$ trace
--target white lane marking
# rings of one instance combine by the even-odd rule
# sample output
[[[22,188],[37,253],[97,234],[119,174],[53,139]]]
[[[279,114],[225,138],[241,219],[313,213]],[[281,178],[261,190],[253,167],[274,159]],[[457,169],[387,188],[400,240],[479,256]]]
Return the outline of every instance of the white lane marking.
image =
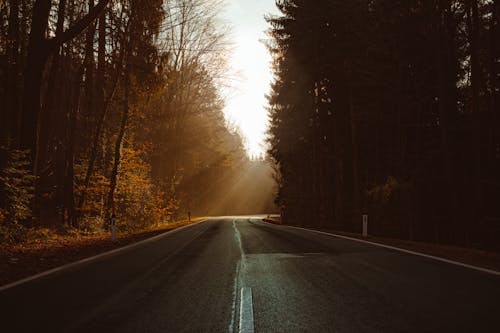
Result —
[[[233,227],[235,231],[235,235],[240,252],[240,256],[243,257],[244,255],[244,253],[242,245],[241,235],[237,227],[236,226],[235,220],[233,220]]]
[[[252,289],[247,287],[241,288],[240,303],[240,314],[239,329],[239,333],[254,333],[253,305],[252,296]]]
[[[68,269],[85,263],[89,263],[97,260],[102,259],[120,252],[125,251],[146,243],[152,242],[164,237],[167,237],[179,231],[206,221],[210,219],[206,219],[197,222],[174,229],[153,237],[122,247],[87,258],[48,270],[32,276],[22,279],[0,287],[0,292],[31,281]]]
[[[230,321],[229,325],[228,330],[229,333],[234,333],[234,325],[236,313],[237,293],[238,284],[239,266],[239,261],[238,261],[234,278],[233,285],[232,297],[231,312]]]
[[[422,253],[404,249],[392,246],[364,240],[346,236],[330,233],[315,230],[292,226],[281,226],[285,227],[307,231],[325,235],[332,237],[340,238],[354,241],[372,245],[389,249],[410,254],[428,258],[439,261],[479,271],[495,275],[500,277],[500,272],[493,270],[479,267],[439,257]]]
[[[239,283],[241,266],[243,263],[243,257],[244,255],[241,238],[241,234],[236,226],[236,220],[233,220],[232,224],[233,226],[235,239],[238,246],[239,252],[239,258],[236,265],[234,279],[233,284],[232,301],[231,312],[231,316],[229,325],[228,330],[230,333],[234,333],[235,317],[236,317],[237,301],[238,296],[237,293]]]

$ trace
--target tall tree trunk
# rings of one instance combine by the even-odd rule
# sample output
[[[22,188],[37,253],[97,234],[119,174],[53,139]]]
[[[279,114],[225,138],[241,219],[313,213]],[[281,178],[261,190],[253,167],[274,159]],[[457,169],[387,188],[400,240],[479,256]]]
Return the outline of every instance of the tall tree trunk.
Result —
[[[437,243],[441,242],[441,233],[443,219],[450,219],[449,214],[451,210],[451,201],[448,193],[454,193],[454,167],[452,162],[451,135],[451,130],[456,112],[456,74],[454,50],[454,24],[451,4],[449,0],[441,0],[438,10],[438,20],[437,24],[438,34],[436,49],[438,62],[438,89],[439,111],[440,141],[441,169],[442,192],[441,194],[442,200],[438,215],[434,225],[434,238]]]
[[[51,6],[51,0],[36,0],[33,7],[33,12],[31,28],[28,46],[28,52],[24,76],[24,84],[22,113],[20,129],[20,148],[31,151],[31,166],[35,177],[39,174],[38,156],[41,148],[39,139],[41,108],[41,90],[43,73],[50,53],[79,34],[104,10],[109,0],[102,0],[85,15],[66,31],[62,31],[63,24],[57,27],[60,31],[54,38],[48,39],[46,37]],[[35,196],[34,205],[35,215],[38,215],[37,198],[40,192],[35,180]]]
[[[82,136],[87,140],[86,133],[92,133],[92,111],[94,107],[94,70],[95,72],[94,63],[94,39],[96,24],[92,23],[88,28],[86,32],[85,49],[84,63],[85,71],[84,101],[84,106],[82,112],[83,113],[82,126],[83,131]],[[89,5],[89,10],[94,7],[94,0],[89,0],[88,7]]]
[[[112,84],[110,95],[106,99],[102,107],[99,119],[98,120],[92,143],[90,156],[85,175],[82,192],[81,192],[78,204],[78,208],[81,210],[85,202],[86,194],[91,178],[93,174],[97,157],[99,150],[99,144],[101,137],[102,130],[104,123],[109,107],[109,105],[114,96],[119,79],[119,74],[118,72]]]
[[[97,120],[96,128],[92,142],[91,151],[85,177],[83,187],[78,204],[78,208],[81,210],[85,201],[86,194],[94,168],[97,157],[102,130],[109,106],[110,103],[113,98],[121,74],[120,70],[117,70],[108,96],[105,100],[104,86],[105,76],[105,40],[106,36],[105,25],[105,15],[103,14],[99,21],[99,37],[98,60],[98,78],[97,76],[98,86],[97,92],[98,98],[98,105],[100,112],[99,117]],[[123,64],[123,59],[125,52],[125,48],[121,47],[118,63],[118,68],[121,68]]]
[[[78,227],[78,221],[75,207],[74,192],[74,168],[75,146],[75,138],[76,124],[79,111],[81,90],[80,87],[84,70],[84,66],[82,66],[75,80],[73,91],[74,96],[71,101],[73,105],[69,105],[70,108],[67,131],[67,146],[66,151],[64,191],[65,195],[65,208],[67,219],[67,223],[71,226]]]
[[[20,0],[10,0],[10,11],[8,21],[7,48],[6,52],[8,65],[7,72],[7,76],[5,81],[6,105],[6,110],[1,112],[0,137],[0,144],[7,142],[9,146],[16,148],[19,142],[18,131],[18,121],[20,109],[19,93],[20,59],[19,49],[20,47]]]
[[[64,215],[62,214],[64,205],[64,153],[65,149],[66,129],[65,101],[69,97],[65,94],[61,95],[61,92],[65,90],[61,75],[61,67],[64,65],[62,59],[62,49],[60,45],[52,54],[50,64],[47,87],[45,93],[44,103],[41,107],[40,112],[38,130],[38,136],[37,159],[35,162],[37,166],[36,202],[41,203],[39,208],[43,208],[46,221],[50,223],[58,220],[64,224]],[[66,0],[60,0],[58,6],[58,14],[55,33],[56,37],[61,35],[63,31],[66,13]],[[43,197],[43,193],[49,193],[48,197],[53,199],[41,201],[41,197]]]
[[[474,181],[473,206],[474,211],[472,216],[474,221],[481,221],[482,211],[482,188],[481,184],[482,154],[482,112],[480,106],[480,97],[481,71],[479,55],[480,43],[478,4],[477,0],[470,0],[468,8],[467,19],[469,34],[471,67],[470,71],[472,96],[471,107],[473,121],[472,136],[472,146],[474,165],[474,173],[473,177]],[[469,246],[469,225],[465,229],[465,243]]]
[[[51,4],[51,0],[36,0],[33,9],[33,15],[29,39],[27,61],[24,76],[23,104],[20,133],[20,148],[30,150],[34,174],[37,174],[36,169],[36,160],[38,137],[37,133],[38,129],[38,119],[40,111],[40,100],[42,77],[43,71],[49,55],[49,49],[45,37],[46,32],[48,25],[48,20]]]
[[[494,162],[496,154],[497,147],[500,147],[500,67],[500,0],[493,0],[491,16],[489,27],[490,40],[489,65],[490,105],[490,135],[489,154]],[[496,167],[494,163],[491,168],[496,169]]]
[[[33,13],[31,29],[29,40],[27,61],[24,76],[23,109],[22,113],[20,147],[31,151],[34,172],[36,175],[36,159],[38,140],[38,129],[39,127],[41,87],[43,71],[51,51],[58,49],[61,45],[77,36],[89,25],[95,20],[105,8],[109,0],[102,0],[70,28],[54,38],[47,40],[46,34],[51,5],[51,0],[36,0],[33,7]]]
[[[361,225],[361,203],[360,205],[361,188],[359,174],[359,156],[358,147],[357,124],[357,119],[355,111],[353,91],[352,64],[349,62],[348,75],[348,101],[350,129],[350,143],[352,151],[353,198],[353,218],[354,230],[358,229],[357,224]]]
[[[122,154],[122,148],[129,116],[129,103],[130,83],[130,79],[129,66],[126,66],[124,82],[124,96],[123,107],[120,126],[115,144],[114,153],[114,161],[113,166],[110,177],[110,183],[107,201],[107,209],[106,216],[107,218],[115,213],[114,199],[115,191],[117,186],[118,176],[121,162]]]

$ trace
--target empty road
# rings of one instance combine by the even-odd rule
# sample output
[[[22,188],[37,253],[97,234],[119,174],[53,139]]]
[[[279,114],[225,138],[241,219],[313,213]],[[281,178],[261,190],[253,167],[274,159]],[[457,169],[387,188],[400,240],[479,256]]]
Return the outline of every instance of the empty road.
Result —
[[[222,217],[215,218],[167,233],[155,239],[116,253],[4,290],[0,292],[0,331],[6,332],[500,332],[500,277],[495,275],[418,256],[358,242],[288,227],[267,224],[256,217]]]

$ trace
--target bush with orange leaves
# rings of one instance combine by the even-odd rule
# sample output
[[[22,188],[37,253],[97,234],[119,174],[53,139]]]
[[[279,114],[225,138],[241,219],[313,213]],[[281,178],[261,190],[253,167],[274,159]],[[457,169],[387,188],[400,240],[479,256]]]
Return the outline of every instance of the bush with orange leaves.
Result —
[[[114,204],[117,221],[117,226],[120,231],[129,231],[146,229],[169,221],[178,208],[177,200],[173,197],[169,197],[151,178],[151,166],[144,158],[145,154],[144,150],[129,145],[122,148],[121,159],[116,191],[114,197]],[[80,228],[89,231],[101,231],[106,225],[106,202],[109,190],[109,180],[100,169],[92,178],[87,190],[85,203],[80,212]]]
[[[168,221],[177,208],[177,203],[175,198],[169,198],[158,186],[154,184],[151,178],[151,166],[143,158],[144,151],[130,147],[127,147],[122,149],[122,159],[119,174],[119,178],[115,198],[115,206],[120,230],[132,230],[143,229],[163,223]]]

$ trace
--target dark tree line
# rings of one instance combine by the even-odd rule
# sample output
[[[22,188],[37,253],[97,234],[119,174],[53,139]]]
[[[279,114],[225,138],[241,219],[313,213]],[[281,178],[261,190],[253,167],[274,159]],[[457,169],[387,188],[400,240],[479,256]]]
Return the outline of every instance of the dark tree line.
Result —
[[[361,225],[361,214],[369,214],[369,229],[372,234],[499,249],[500,242],[500,1],[496,0],[357,0],[347,1],[325,0],[281,0],[276,2],[282,15],[267,18],[271,26],[269,47],[274,56],[275,83],[269,98],[271,119],[270,153],[278,165],[280,176],[278,203],[284,206],[284,218],[288,223],[359,232]]]
[[[100,229],[110,215],[115,212],[122,228],[139,228],[171,220],[191,209],[194,214],[202,214],[212,198],[208,193],[204,196],[195,193],[197,187],[214,187],[225,174],[236,175],[237,165],[247,162],[240,137],[225,126],[219,87],[225,73],[224,60],[228,47],[225,31],[216,23],[221,4],[205,0],[19,0],[3,0],[0,7],[0,241],[21,239],[28,228],[33,227]]]

